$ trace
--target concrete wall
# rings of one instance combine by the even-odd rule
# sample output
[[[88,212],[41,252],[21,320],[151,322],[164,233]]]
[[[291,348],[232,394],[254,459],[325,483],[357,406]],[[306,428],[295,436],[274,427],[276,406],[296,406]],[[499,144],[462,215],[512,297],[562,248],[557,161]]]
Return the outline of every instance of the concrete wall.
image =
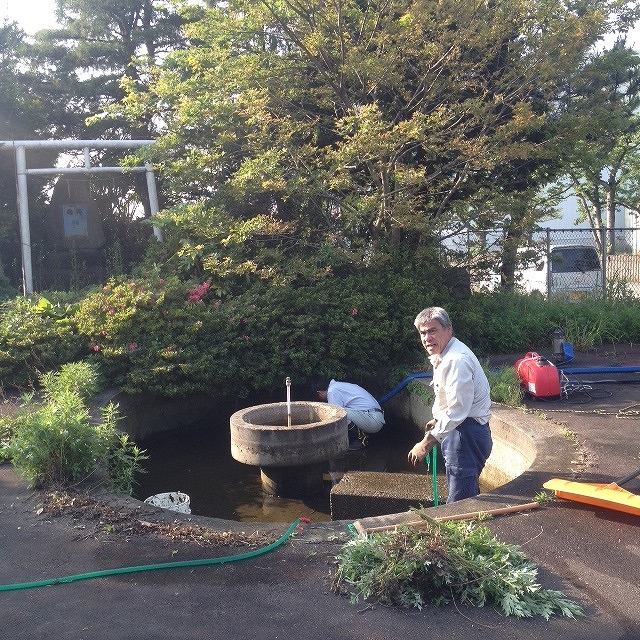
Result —
[[[566,439],[562,439],[557,426],[521,410],[494,404],[492,408],[491,428],[493,441],[493,449],[480,479],[483,488],[490,490],[504,485],[518,478],[533,465],[539,454],[546,450],[546,446],[558,447],[562,450],[566,449]],[[390,409],[416,425],[424,425],[432,418],[430,401],[423,396],[419,390],[412,392],[404,390],[389,402]],[[428,381],[418,379],[414,382],[420,387],[428,390]],[[547,445],[552,437],[554,444]]]

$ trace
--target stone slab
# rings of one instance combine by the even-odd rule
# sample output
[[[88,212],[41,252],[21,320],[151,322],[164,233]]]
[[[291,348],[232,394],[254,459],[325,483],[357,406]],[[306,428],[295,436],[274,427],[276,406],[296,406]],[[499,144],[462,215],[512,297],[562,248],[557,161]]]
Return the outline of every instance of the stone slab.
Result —
[[[344,520],[377,516],[417,508],[433,506],[432,475],[357,471],[353,471],[345,474],[341,480],[331,490],[330,495],[331,515],[333,520]],[[438,493],[439,503],[446,500],[446,483],[444,477],[438,477]]]

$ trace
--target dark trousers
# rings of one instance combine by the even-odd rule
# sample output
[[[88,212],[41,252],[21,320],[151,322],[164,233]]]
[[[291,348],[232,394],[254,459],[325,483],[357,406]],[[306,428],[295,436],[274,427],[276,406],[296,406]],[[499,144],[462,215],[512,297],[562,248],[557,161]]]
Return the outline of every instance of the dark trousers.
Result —
[[[448,491],[447,503],[455,502],[464,498],[477,496],[480,492],[478,479],[492,450],[492,441],[490,429],[488,424],[483,425],[472,418],[467,418],[441,442],[441,448],[445,463],[446,476]]]

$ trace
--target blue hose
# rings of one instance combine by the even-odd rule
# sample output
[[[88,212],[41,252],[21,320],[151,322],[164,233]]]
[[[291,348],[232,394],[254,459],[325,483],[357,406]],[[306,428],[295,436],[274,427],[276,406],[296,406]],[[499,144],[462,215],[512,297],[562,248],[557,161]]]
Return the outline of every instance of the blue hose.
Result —
[[[640,367],[634,366],[636,367],[595,367],[573,368],[565,368],[560,365],[559,369],[566,374],[570,375],[574,374],[588,374],[611,373],[640,373]]]
[[[381,404],[385,403],[393,397],[403,389],[413,380],[419,378],[431,378],[434,374],[431,372],[421,372],[419,373],[411,374],[401,382],[383,397],[379,399],[379,403]]]

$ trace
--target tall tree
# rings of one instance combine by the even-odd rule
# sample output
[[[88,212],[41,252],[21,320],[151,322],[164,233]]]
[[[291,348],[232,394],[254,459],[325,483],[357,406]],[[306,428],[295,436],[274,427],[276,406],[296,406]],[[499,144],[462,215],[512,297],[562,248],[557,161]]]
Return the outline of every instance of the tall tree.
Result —
[[[132,135],[148,137],[153,127],[151,122],[143,118],[135,122],[125,122],[107,118],[94,118],[87,122],[88,117],[103,113],[106,106],[120,99],[124,95],[121,85],[124,79],[135,83],[140,90],[145,86],[147,70],[157,64],[165,54],[183,45],[184,37],[182,31],[182,20],[172,5],[161,0],[56,0],[58,21],[63,27],[39,31],[35,37],[35,51],[42,75],[52,82],[57,75],[73,79],[66,92],[60,90],[60,97],[65,103],[70,118],[60,123],[56,134],[61,137],[100,137],[104,135],[127,137]]]
[[[201,198],[198,206],[177,211],[173,221],[190,226],[197,240],[215,245],[207,263],[214,269],[232,258],[267,265],[258,252],[268,245],[299,252],[303,239],[351,252],[360,249],[361,259],[369,259],[390,244],[419,247],[438,229],[451,225],[455,202],[491,186],[503,191],[529,189],[541,173],[533,170],[538,162],[549,162],[544,142],[551,131],[547,121],[556,115],[560,84],[584,58],[585,53],[609,27],[605,19],[613,4],[587,1],[574,8],[562,2],[541,3],[525,0],[496,0],[478,3],[455,0],[395,0],[391,2],[255,0],[233,0],[212,8],[201,22],[188,28],[191,47],[168,56],[153,86],[153,95],[131,92],[122,105],[133,114],[152,101],[167,132],[161,138],[162,159],[176,199]],[[230,233],[228,220],[236,221],[235,232]]]
[[[607,239],[609,251],[615,251],[615,214],[618,207],[623,206],[640,213],[640,60],[640,56],[621,39],[610,49],[597,53],[573,76],[571,85],[565,96],[568,116],[567,123],[572,129],[566,131],[565,139],[569,141],[567,175],[580,204],[580,211],[593,230],[597,245],[601,243],[601,230],[605,227],[610,229]]]
[[[0,27],[0,140],[31,139],[47,135],[49,119],[49,103],[39,75],[34,67],[28,64],[30,47],[26,34],[16,23],[4,22]],[[13,148],[0,148],[0,273],[4,272],[16,288],[21,279],[21,266],[20,243],[17,209],[15,156]],[[36,190],[29,194],[31,203],[35,203],[40,195]]]
[[[31,64],[38,67],[40,84],[49,96],[50,136],[56,138],[97,139],[153,138],[154,124],[149,113],[139,113],[136,119],[127,121],[111,116],[107,108],[125,95],[123,84],[135,86],[137,91],[144,91],[150,70],[170,51],[183,46],[182,20],[173,4],[162,0],[56,0],[60,28],[43,30],[36,34],[31,52]],[[91,188],[98,202],[109,240],[119,239],[117,247],[126,267],[138,257],[151,235],[151,229],[140,225],[138,219],[142,210],[147,218],[150,214],[145,176],[140,173],[121,176],[103,176],[91,179]],[[95,149],[93,155],[95,164],[116,165],[122,161],[122,152]],[[71,154],[65,154],[67,163],[83,164],[83,157],[74,162]]]

